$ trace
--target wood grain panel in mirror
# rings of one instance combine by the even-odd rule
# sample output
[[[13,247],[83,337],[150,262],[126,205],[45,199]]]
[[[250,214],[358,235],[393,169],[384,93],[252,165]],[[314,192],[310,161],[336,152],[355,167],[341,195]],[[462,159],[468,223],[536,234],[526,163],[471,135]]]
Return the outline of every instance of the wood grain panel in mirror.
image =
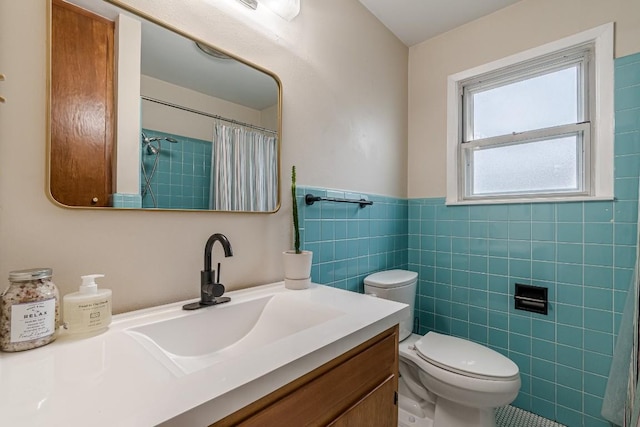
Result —
[[[51,81],[51,167],[51,193],[58,202],[71,206],[107,206],[112,188],[113,115],[113,55],[114,23],[60,0],[54,0],[52,7],[51,64],[52,68]]]

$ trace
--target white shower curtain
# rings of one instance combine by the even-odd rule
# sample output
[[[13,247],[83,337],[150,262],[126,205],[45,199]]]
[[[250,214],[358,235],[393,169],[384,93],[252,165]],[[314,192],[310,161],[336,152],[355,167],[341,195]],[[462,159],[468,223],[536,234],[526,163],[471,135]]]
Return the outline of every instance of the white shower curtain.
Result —
[[[633,427],[640,426],[640,384],[638,380],[638,370],[640,363],[638,347],[639,335],[639,317],[640,309],[639,305],[640,289],[640,222],[636,239],[636,262],[633,277],[627,292],[627,298],[620,324],[601,412],[602,416],[613,425],[623,427]],[[640,201],[637,207],[640,211]]]
[[[277,140],[275,135],[235,125],[228,125],[220,122],[215,124],[212,150],[211,169],[211,179],[209,205],[210,209],[229,211],[272,211],[276,209],[278,190],[278,177]]]

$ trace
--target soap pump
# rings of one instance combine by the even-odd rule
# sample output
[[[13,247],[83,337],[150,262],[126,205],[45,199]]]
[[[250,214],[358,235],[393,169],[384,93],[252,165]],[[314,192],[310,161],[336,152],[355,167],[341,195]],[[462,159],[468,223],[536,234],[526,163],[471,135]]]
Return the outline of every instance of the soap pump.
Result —
[[[82,282],[79,288],[79,291],[65,295],[63,299],[63,317],[65,329],[70,333],[85,333],[100,332],[107,329],[111,321],[112,314],[111,301],[112,292],[108,289],[98,289],[95,279],[105,276],[102,274],[92,274],[90,275],[81,276]]]

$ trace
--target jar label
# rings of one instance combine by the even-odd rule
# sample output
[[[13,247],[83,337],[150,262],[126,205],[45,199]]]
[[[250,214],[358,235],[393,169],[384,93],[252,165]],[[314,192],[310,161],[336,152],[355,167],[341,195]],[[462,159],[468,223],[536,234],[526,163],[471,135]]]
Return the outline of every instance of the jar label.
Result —
[[[11,306],[11,342],[17,342],[30,341],[52,335],[55,331],[55,298],[51,299],[21,304],[16,304]]]

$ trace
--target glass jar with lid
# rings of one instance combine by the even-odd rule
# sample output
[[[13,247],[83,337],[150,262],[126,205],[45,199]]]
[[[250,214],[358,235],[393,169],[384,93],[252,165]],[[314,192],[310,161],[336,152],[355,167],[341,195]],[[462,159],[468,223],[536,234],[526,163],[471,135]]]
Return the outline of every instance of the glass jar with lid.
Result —
[[[10,284],[0,296],[0,350],[10,352],[21,351],[43,346],[55,340],[59,325],[59,292],[52,280],[52,268],[36,268],[32,269],[13,271],[9,273]]]

